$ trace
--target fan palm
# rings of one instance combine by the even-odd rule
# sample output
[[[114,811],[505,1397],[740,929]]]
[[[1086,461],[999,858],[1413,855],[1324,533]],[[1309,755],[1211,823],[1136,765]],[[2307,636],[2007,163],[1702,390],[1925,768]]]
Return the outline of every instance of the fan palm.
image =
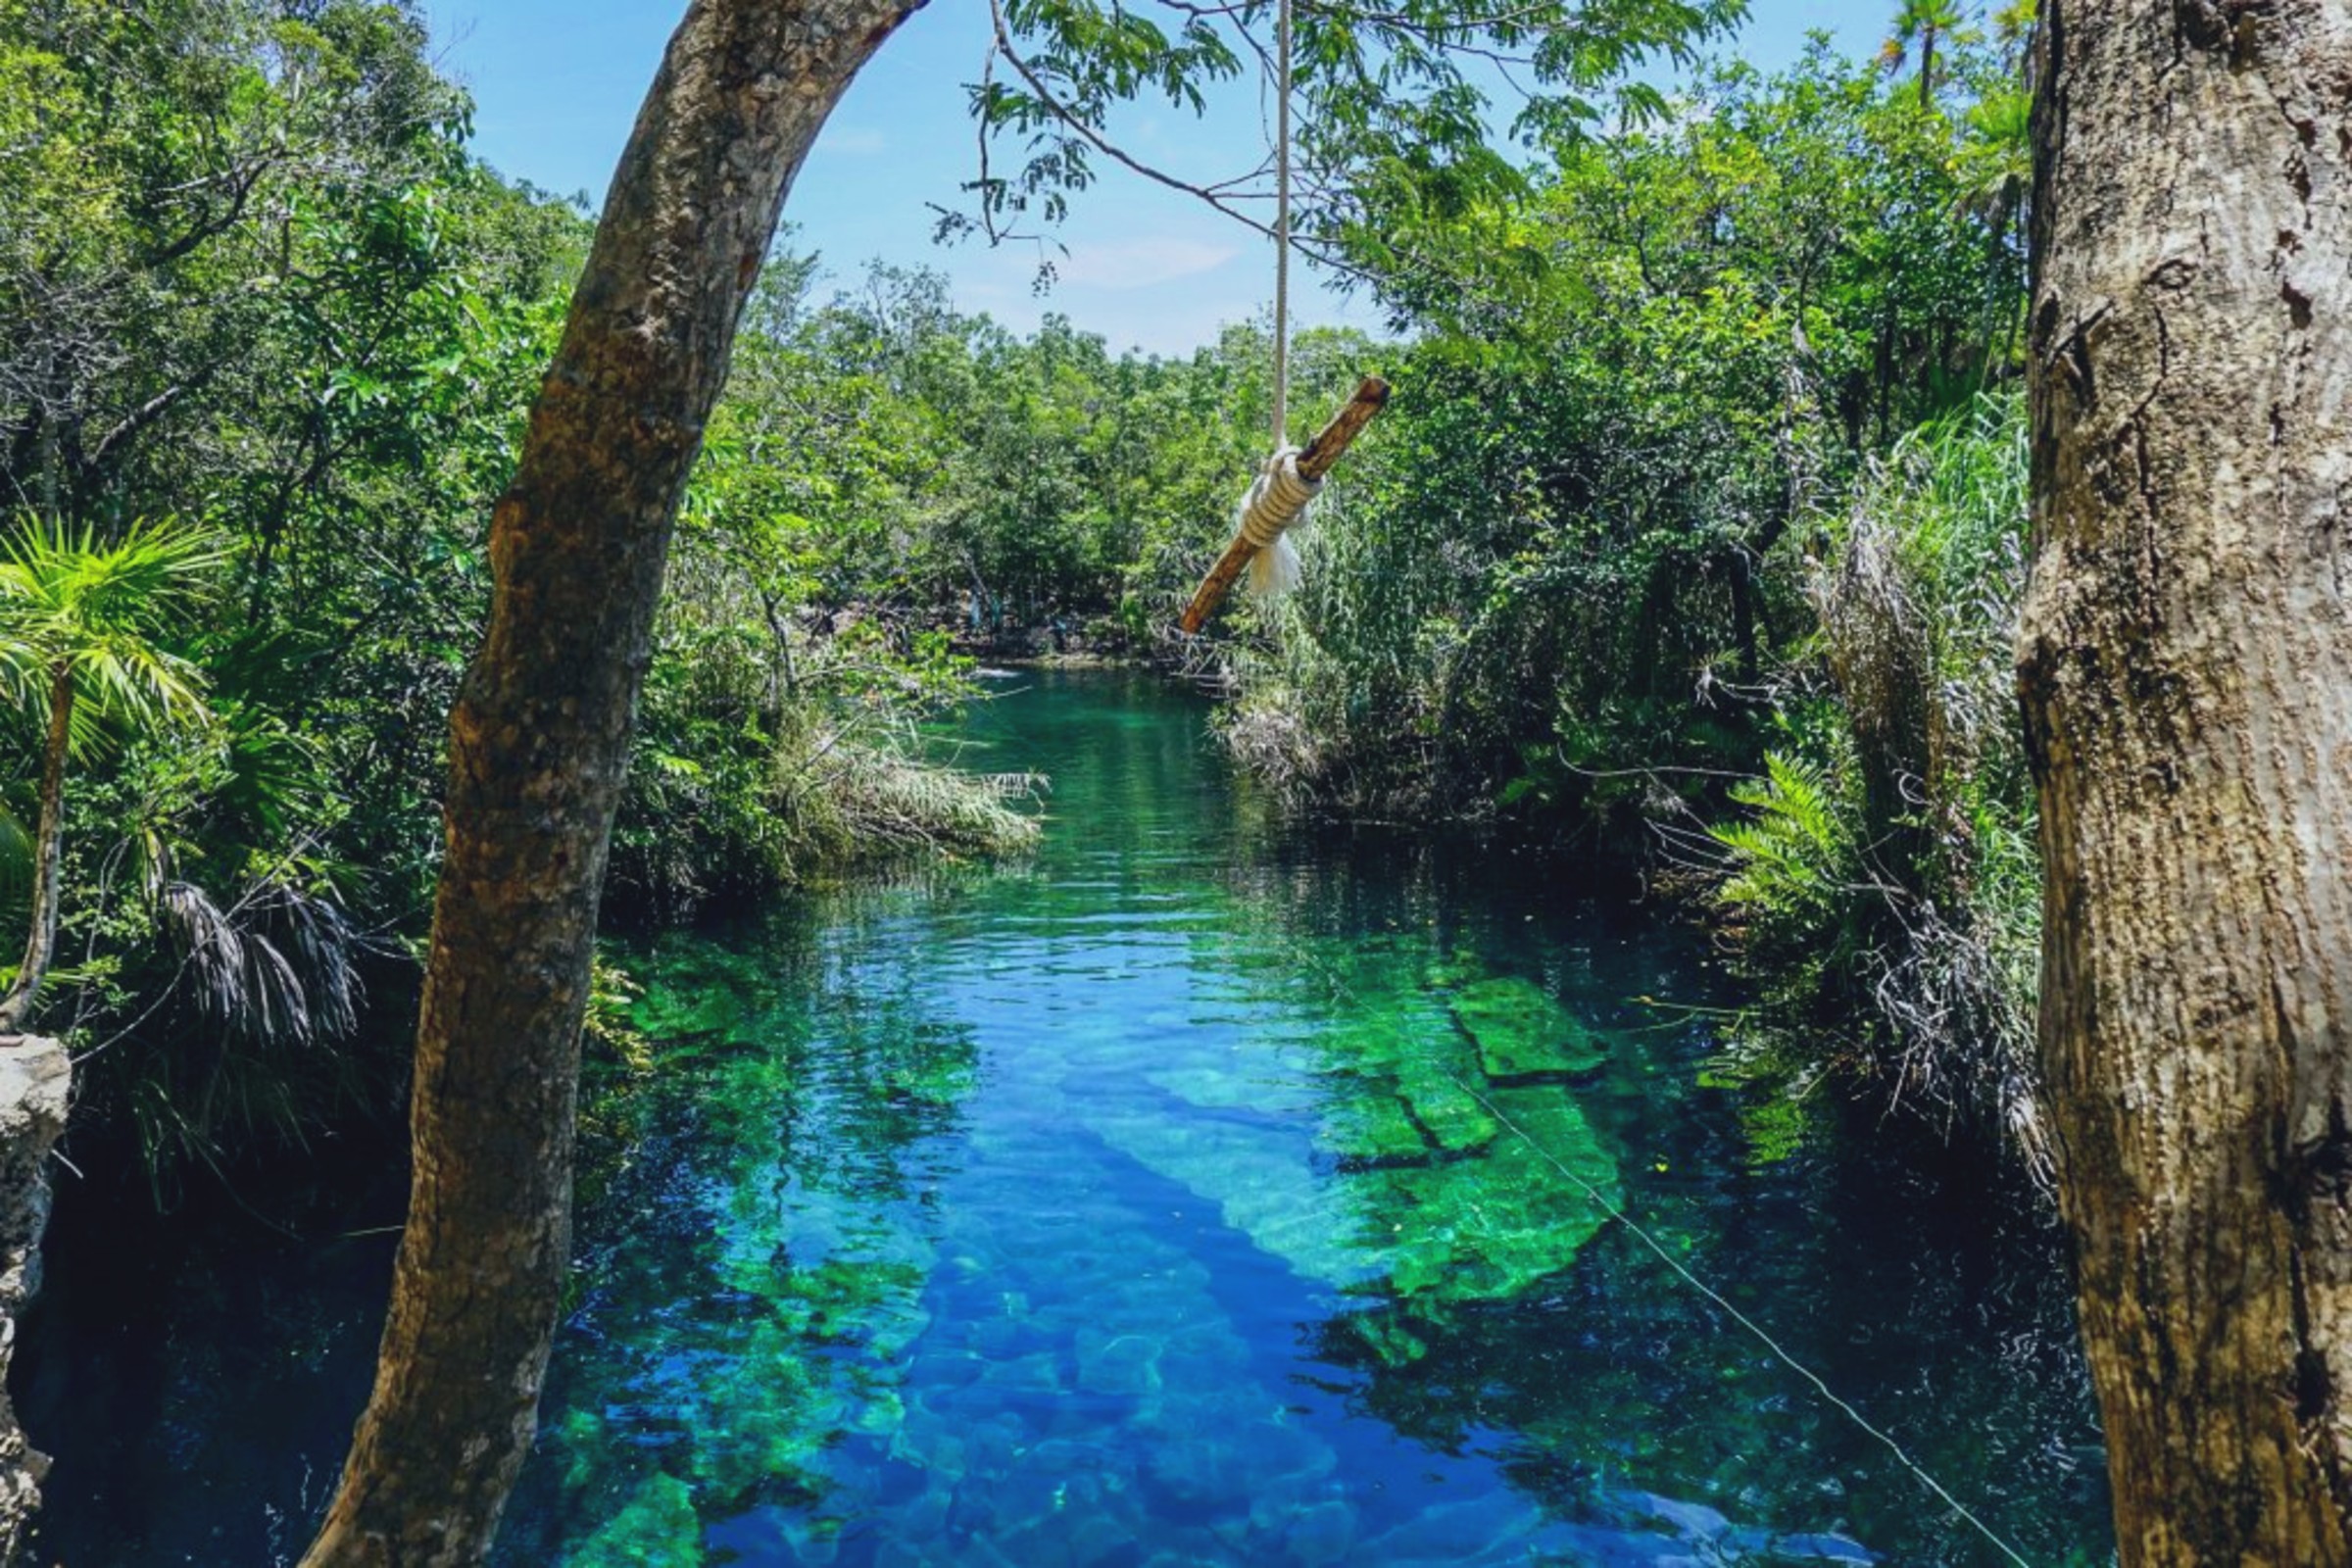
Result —
[[[1958,0],[1899,0],[1892,35],[1886,46],[1886,57],[1890,65],[1899,65],[1915,43],[1919,52],[1919,80],[1922,109],[1933,109],[1936,57],[1938,42],[1960,29],[1965,20]]]
[[[116,542],[101,544],[93,533],[26,516],[0,543],[0,681],[10,697],[43,721],[38,817],[34,835],[31,926],[23,961],[0,1006],[0,1031],[22,1030],[54,956],[59,910],[65,776],[69,759],[85,758],[121,729],[152,729],[203,713],[203,677],[195,667],[158,646],[157,637],[197,599],[225,553],[216,535],[177,523],[135,524]]]

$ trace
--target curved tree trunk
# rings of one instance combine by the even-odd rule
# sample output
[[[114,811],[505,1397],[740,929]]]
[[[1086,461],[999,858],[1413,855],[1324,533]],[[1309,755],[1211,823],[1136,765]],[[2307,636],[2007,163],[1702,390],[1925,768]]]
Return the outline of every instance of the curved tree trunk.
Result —
[[[72,722],[76,698],[73,665],[60,660],[53,669],[35,835],[31,924],[25,952],[11,989],[0,1001],[0,1032],[20,1032],[28,1022],[47,971],[54,961],[61,898],[64,772],[71,748]]]
[[[2039,786],[2047,885],[2041,1046],[2061,1152],[2061,1197],[2078,1251],[2083,1333],[2107,1429],[2124,1562],[2338,1568],[2352,1558],[2352,13],[2338,0],[2049,0],[2038,44],[2032,412],[2037,558],[2021,632],[2021,685]]]
[[[496,594],[486,642],[470,666],[452,717],[447,845],[428,956],[413,1096],[415,1183],[373,1391],[327,1519],[304,1563],[416,1568],[480,1562],[531,1440],[548,1346],[566,1271],[578,1048],[601,883],[675,510],[792,175],[850,77],[920,0],[696,0],[673,38],[618,167],[558,355],[532,413],[517,472],[491,522]]]

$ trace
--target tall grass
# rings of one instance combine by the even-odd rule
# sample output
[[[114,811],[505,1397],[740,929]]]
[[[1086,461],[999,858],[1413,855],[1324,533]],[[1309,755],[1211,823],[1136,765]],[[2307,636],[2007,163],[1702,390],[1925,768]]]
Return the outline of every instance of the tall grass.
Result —
[[[925,720],[965,703],[985,700],[956,660],[894,649],[875,628],[848,636],[803,637],[787,682],[770,646],[724,626],[655,668],[649,684],[637,757],[614,832],[612,891],[626,905],[676,917],[711,900],[757,897],[834,876],[854,866],[919,855],[955,858],[1018,853],[1034,843],[1038,825],[1018,805],[1044,788],[1035,777],[968,772],[926,741]]]
[[[1996,1133],[2036,1180],[2047,1184],[2051,1153],[2034,1096],[2033,1014],[2038,968],[2040,893],[2033,796],[2012,691],[2011,655],[2027,527],[2025,433],[2020,403],[2003,397],[1917,431],[1866,473],[1847,510],[1827,520],[1806,576],[1820,630],[1782,692],[1785,710],[1810,718],[1790,724],[1791,748],[1772,758],[1766,778],[1733,793],[1748,814],[1710,830],[1725,863],[1713,897],[1750,970],[1770,979],[1776,1002],[1815,1017],[1851,1011],[1862,1016],[1861,1061],[1886,1077],[1889,1097],[1944,1125]],[[1827,701],[1805,695],[1807,677],[1826,677]]]

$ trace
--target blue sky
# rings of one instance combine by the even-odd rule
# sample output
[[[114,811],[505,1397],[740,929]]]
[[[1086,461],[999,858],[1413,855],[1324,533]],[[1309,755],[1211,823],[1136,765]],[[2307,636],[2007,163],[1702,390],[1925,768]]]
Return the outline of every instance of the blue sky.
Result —
[[[975,168],[974,136],[961,84],[977,78],[988,33],[984,0],[932,0],[878,53],[836,111],[801,174],[786,210],[804,247],[821,251],[833,281],[851,282],[869,257],[947,272],[959,305],[1025,330],[1051,310],[1123,347],[1178,355],[1213,338],[1219,324],[1266,311],[1273,264],[1268,242],[1183,197],[1108,168],[1057,231],[1059,282],[1042,299],[1034,293],[1038,248],[933,243],[931,203],[953,205]],[[443,66],[476,96],[476,150],[502,172],[563,194],[583,190],[598,202],[683,0],[425,0]],[[1205,180],[1250,169],[1263,151],[1255,87],[1226,92],[1204,122],[1155,105],[1140,105],[1115,126],[1121,141],[1142,157]],[[1848,53],[1868,54],[1884,35],[1894,0],[1751,0],[1751,21],[1737,50],[1767,69],[1793,60],[1808,28],[1826,28]],[[1375,323],[1369,313],[1317,286],[1300,289],[1295,272],[1295,307],[1301,321]]]

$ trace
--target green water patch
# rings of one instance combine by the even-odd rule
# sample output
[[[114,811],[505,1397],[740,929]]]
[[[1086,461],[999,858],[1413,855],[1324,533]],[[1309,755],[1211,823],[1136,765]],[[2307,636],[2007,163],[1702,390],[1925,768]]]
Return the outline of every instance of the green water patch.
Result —
[[[1443,1304],[1506,1300],[1573,1263],[1578,1253],[1609,1221],[1602,1203],[1621,1204],[1617,1162],[1572,1099],[1543,1090],[1496,1091],[1494,1104],[1515,1131],[1497,1141],[1485,1158],[1368,1172],[1360,1179],[1371,1191],[1367,1205],[1375,1228],[1387,1224],[1388,1282],[1392,1292],[1408,1300]]]
[[[509,1557],[579,1568],[704,1562],[710,1522],[764,1509],[807,1510],[833,1491],[832,1456],[844,1441],[891,1442],[906,1419],[905,1368],[932,1325],[924,1295],[941,1259],[917,1196],[931,1177],[920,1151],[949,1131],[975,1079],[977,1051],[969,1029],[939,1015],[903,979],[845,986],[829,978],[823,950],[745,950],[682,941],[632,959],[641,983],[627,1021],[650,1041],[654,1073],[590,1076],[584,1185],[604,1221],[580,1271],[595,1282],[569,1315],[570,1333],[596,1351],[558,1357],[540,1447]]]
[[[1400,1096],[1375,1091],[1348,1099],[1329,1108],[1319,1129],[1318,1144],[1348,1160],[1369,1165],[1422,1161],[1431,1151],[1431,1138],[1409,1103]]]
[[[1227,1224],[1311,1281],[1400,1298],[1433,1319],[1465,1302],[1507,1300],[1569,1265],[1622,1200],[1618,1156],[1563,1080],[1609,1060],[1608,1047],[1532,981],[1489,972],[1466,954],[1434,957],[1424,941],[1402,937],[1339,945],[1257,948],[1251,973],[1262,990],[1317,1004],[1283,1053],[1302,1062],[1316,1088],[1310,1143],[1335,1168],[1304,1158],[1296,1129],[1193,1114],[1265,1102],[1246,1070],[1155,1073],[1152,1080],[1180,1102],[1178,1113],[1140,1107],[1091,1128],[1137,1161],[1216,1203]]]
[[[1555,1074],[1572,1075],[1592,1071],[1609,1061],[1608,1046],[1543,989],[1519,977],[1502,976],[1476,980],[1461,986],[1446,1000],[1453,1017],[1476,1045],[1482,1071],[1491,1079]]]
[[[1272,1560],[1340,1560],[1356,1519],[1322,1496],[1332,1451],[1290,1427],[1210,1296],[1211,1277],[1093,1188],[1075,1145],[998,1208],[991,1231],[947,1242],[925,1218],[921,1157],[988,1079],[971,1027],[936,1015],[917,981],[849,980],[816,952],[784,971],[688,942],[639,960],[643,989],[629,1010],[665,1070],[621,1089],[652,1103],[624,1121],[640,1137],[696,1149],[693,1185],[646,1197],[666,1206],[660,1228],[610,1254],[618,1278],[581,1315],[601,1337],[595,1357],[564,1362],[539,1483],[558,1495],[529,1512],[596,1522],[547,1545],[565,1568],[700,1560],[716,1520],[773,1517],[804,1555],[844,1525],[843,1446],[869,1445],[927,1489],[915,1514],[986,1515],[994,1538],[1058,1550],[1075,1497],[1098,1528],[1133,1509],[1120,1489],[1206,1501],[1250,1490],[1252,1473],[1287,1476],[1298,1499],[1247,1527]],[[1219,1224],[1313,1286],[1336,1292],[1381,1364],[1410,1365],[1467,1305],[1507,1302],[1573,1264],[1620,1200],[1618,1157],[1565,1081],[1595,1048],[1533,983],[1407,938],[1259,953],[1240,978],[1247,1005],[1206,998],[1140,1019],[1087,1010],[1056,1025],[1057,1050],[1026,1061],[1022,1118],[1092,1140],[1212,1207]],[[1124,1410],[1146,1456],[1038,1433],[1036,1407],[1067,1399]],[[982,1126],[962,1143],[966,1161],[1033,1161],[1028,1141]],[[1227,1050],[1169,1052],[1159,1030],[1236,1028]],[[1052,1259],[1054,1290],[1005,1289]],[[628,1201],[625,1175],[604,1192],[604,1208]]]

